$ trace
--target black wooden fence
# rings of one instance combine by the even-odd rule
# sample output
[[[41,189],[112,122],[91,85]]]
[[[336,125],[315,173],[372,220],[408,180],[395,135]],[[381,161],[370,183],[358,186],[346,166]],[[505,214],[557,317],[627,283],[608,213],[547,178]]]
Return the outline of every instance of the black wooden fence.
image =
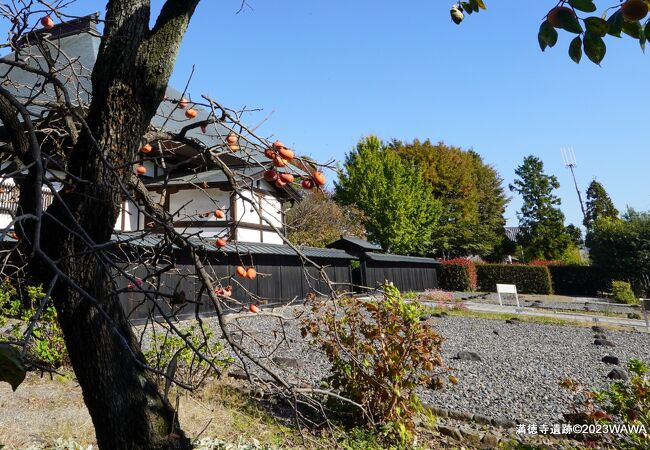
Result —
[[[249,303],[254,303],[262,306],[283,304],[296,300],[301,301],[311,294],[328,293],[329,289],[326,282],[316,268],[304,262],[287,246],[264,244],[240,244],[236,254],[230,246],[226,248],[226,252],[213,251],[208,253],[206,267],[213,278],[221,281],[222,286],[232,285],[232,297],[245,306]],[[147,278],[154,271],[150,268],[123,266],[124,270],[134,277],[144,280],[143,287],[169,294],[182,291],[188,300],[187,304],[172,311],[168,301],[162,301],[154,304],[146,299],[146,295],[137,289],[128,289],[129,280],[123,276],[117,276],[117,288],[121,290],[120,299],[123,306],[132,321],[139,322],[152,315],[159,316],[173,312],[180,317],[194,315],[197,311],[202,315],[214,314],[214,308],[207,293],[201,293],[202,284],[197,277],[193,263],[187,258],[177,254],[173,269],[155,277]],[[352,288],[351,261],[355,258],[342,251],[322,249],[302,249],[313,262],[323,266],[326,274],[335,289],[349,292]],[[235,276],[235,268],[239,265],[255,267],[258,275],[252,280]],[[238,308],[234,302],[229,306]]]
[[[302,301],[311,294],[329,294],[329,287],[317,269],[297,255],[291,247],[284,245],[249,243],[233,243],[220,250],[201,241],[204,250],[205,264],[213,279],[219,280],[222,286],[232,285],[232,298],[237,299],[238,303],[232,302],[230,306],[235,309],[245,307],[250,303],[261,305],[278,305],[293,301]],[[152,315],[159,317],[163,314],[174,313],[180,318],[196,314],[209,315],[214,313],[214,308],[207,293],[201,291],[202,287],[190,257],[174,250],[175,254],[168,257],[166,262],[174,265],[162,270],[166,263],[160,262],[153,267],[134,264],[140,253],[149,252],[155,253],[155,247],[161,244],[161,237],[153,235],[138,237],[138,233],[122,233],[114,235],[116,242],[112,259],[124,261],[120,266],[121,270],[129,274],[131,279],[120,273],[116,273],[115,280],[122,305],[132,321],[141,322]],[[438,264],[434,259],[385,254],[369,251],[358,253],[341,249],[301,247],[303,254],[313,262],[323,267],[328,279],[336,290],[347,292],[362,292],[361,286],[375,288],[387,281],[392,282],[402,291],[421,291],[438,287],[436,268]],[[182,307],[170,306],[170,298],[160,298],[154,303],[155,291],[170,295],[182,291],[188,302]],[[258,275],[252,280],[235,276],[235,268],[239,265],[256,267]],[[142,288],[152,293],[148,295],[137,288],[128,288],[134,277],[143,280]],[[6,235],[2,246],[6,251],[14,248],[16,242]]]
[[[353,270],[353,283],[358,286],[363,286],[373,289],[387,281],[391,282],[402,291],[421,291],[438,288],[437,269],[439,262],[432,258],[418,257],[381,253],[381,247],[361,239],[342,236],[339,240],[329,244],[327,248],[343,250],[359,259],[359,262]]]
[[[437,264],[431,261],[397,260],[378,260],[368,257],[362,262],[361,269],[365,271],[365,286],[372,288],[387,281],[393,282],[394,285],[403,292],[410,291],[423,291],[427,289],[434,289],[438,288],[437,272]]]

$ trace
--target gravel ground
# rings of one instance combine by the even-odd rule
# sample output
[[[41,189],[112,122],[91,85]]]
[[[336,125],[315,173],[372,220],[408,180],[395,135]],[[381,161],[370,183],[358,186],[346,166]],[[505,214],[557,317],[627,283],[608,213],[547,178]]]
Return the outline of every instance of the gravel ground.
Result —
[[[448,317],[438,321],[435,327],[446,339],[443,345],[443,354],[446,362],[453,368],[453,372],[459,379],[458,384],[439,391],[427,391],[423,393],[424,399],[437,406],[468,411],[494,417],[498,416],[532,422],[550,424],[562,421],[562,413],[569,411],[574,394],[558,385],[564,378],[571,378],[586,386],[601,388],[608,384],[607,375],[613,367],[600,361],[604,355],[616,355],[623,364],[632,357],[650,362],[650,335],[645,333],[634,333],[608,330],[605,334],[617,346],[613,348],[594,345],[594,332],[589,328],[528,323],[510,324],[503,321],[455,317]],[[463,361],[450,359],[460,351],[477,352],[483,361]]]
[[[423,390],[422,397],[427,403],[440,407],[496,417],[550,424],[563,421],[562,413],[569,412],[574,394],[558,385],[563,379],[570,378],[588,387],[606,387],[608,380],[607,375],[613,367],[600,361],[604,355],[616,355],[623,365],[629,358],[637,358],[650,362],[650,334],[606,330],[607,339],[615,343],[615,348],[594,345],[594,332],[589,328],[528,323],[509,324],[500,320],[454,317],[446,317],[441,319],[431,319],[431,323],[444,338],[443,356],[451,371],[459,380],[457,385],[447,384],[443,390]],[[267,357],[267,363],[293,381],[307,384],[316,382],[328,373],[326,358],[317,350],[310,347],[300,335],[298,321],[287,322],[283,330],[276,317],[247,314],[235,321],[251,333],[236,333],[238,340],[256,355]],[[468,361],[452,359],[460,351],[476,352],[483,361]],[[300,307],[276,308],[276,313],[292,317],[302,311]],[[277,348],[273,354],[265,353],[262,348]]]

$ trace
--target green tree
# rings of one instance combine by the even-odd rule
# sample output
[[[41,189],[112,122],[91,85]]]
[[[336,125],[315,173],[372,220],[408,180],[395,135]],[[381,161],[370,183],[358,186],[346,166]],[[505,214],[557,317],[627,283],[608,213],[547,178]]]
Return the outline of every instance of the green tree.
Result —
[[[582,231],[581,229],[573,224],[569,224],[566,228],[566,230],[571,239],[572,243],[576,246],[579,246],[583,244]]]
[[[564,225],[564,215],[558,207],[562,202],[552,192],[560,186],[556,176],[544,174],[543,161],[531,155],[525,158],[523,164],[514,171],[518,178],[509,186],[510,190],[521,195],[523,199],[523,205],[518,215],[521,232],[518,242],[522,245],[526,259],[560,259],[571,244],[571,239]]]
[[[288,231],[288,237],[291,242],[298,245],[306,245],[316,247],[323,247],[344,235],[360,238],[365,238],[365,229],[363,225],[363,213],[356,207],[349,205],[344,208],[335,201],[329,192],[317,190],[313,190],[308,192],[303,199],[286,212],[285,225]]]
[[[442,201],[442,211],[439,225],[432,239],[433,247],[441,256],[452,257],[474,254],[485,256],[492,254],[505,235],[503,214],[508,200],[504,192],[502,180],[494,168],[484,163],[480,155],[473,151],[465,151],[460,148],[446,145],[441,142],[433,144],[428,140],[422,142],[417,139],[410,143],[405,143],[395,140],[389,146],[396,150],[405,161],[420,168],[426,181],[430,184],[434,197]]]
[[[624,215],[622,219],[604,218],[595,222],[591,231],[587,236],[587,244],[590,249],[590,256],[594,265],[601,267],[614,279],[629,281],[637,295],[650,295],[650,212],[640,213],[630,209]]]
[[[387,147],[376,136],[370,136],[361,140],[353,151],[346,155],[344,169],[339,171],[339,180],[335,184],[335,199],[343,205],[356,205],[366,216],[364,223],[369,239],[378,243],[388,252],[423,255],[431,251],[431,239],[436,229],[441,210],[441,204],[433,196],[419,169],[412,165],[406,164],[395,151]]]
[[[596,221],[603,218],[617,219],[619,213],[605,189],[603,185],[596,180],[592,180],[586,192],[586,207],[584,225],[588,230],[592,229]]]

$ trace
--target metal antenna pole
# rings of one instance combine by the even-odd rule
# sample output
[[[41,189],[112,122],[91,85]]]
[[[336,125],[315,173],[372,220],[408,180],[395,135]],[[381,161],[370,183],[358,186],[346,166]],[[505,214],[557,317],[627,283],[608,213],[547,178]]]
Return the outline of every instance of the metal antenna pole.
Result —
[[[578,196],[580,206],[584,219],[586,219],[586,213],[582,198],[581,193],[578,187],[577,182],[575,175],[574,169],[577,168],[577,164],[574,152],[572,148],[562,148],[561,151],[565,167],[569,168],[571,172],[574,183],[575,188]]]

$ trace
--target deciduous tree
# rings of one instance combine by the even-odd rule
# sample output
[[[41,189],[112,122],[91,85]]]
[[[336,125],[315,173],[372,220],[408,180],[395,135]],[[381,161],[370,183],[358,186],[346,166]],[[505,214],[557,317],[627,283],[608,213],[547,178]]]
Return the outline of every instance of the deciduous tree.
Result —
[[[47,2],[13,2],[0,4],[0,16],[11,25],[11,39],[0,47],[14,51],[11,57],[0,58],[4,77],[0,92],[2,176],[18,182],[19,199],[15,220],[0,232],[3,242],[2,273],[42,285],[45,293],[31,323],[37,321],[50,304],[54,304],[71,363],[91,416],[99,448],[112,450],[189,449],[192,444],[180,426],[177,413],[156,381],[157,376],[186,388],[175,374],[175,365],[171,361],[164,371],[151,365],[143,353],[120,299],[126,292],[136,294],[150,307],[151,320],[179,339],[200,360],[217,373],[219,369],[201,347],[208,343],[204,328],[191,338],[178,327],[177,311],[191,302],[198,316],[202,308],[212,307],[226,343],[240,359],[269,374],[280,392],[311,400],[233,338],[223,312],[231,296],[234,275],[219,276],[206,262],[205,244],[219,245],[217,241],[198,243],[176,225],[168,203],[147,188],[140,176],[147,172],[144,166],[135,164],[144,159],[170,174],[173,169],[164,164],[167,157],[183,160],[180,167],[197,160],[196,170],[221,169],[234,193],[279,235],[283,235],[255,199],[255,181],[231,169],[221,157],[239,149],[251,160],[263,160],[258,169],[273,167],[265,153],[271,152],[285,179],[293,180],[292,171],[304,171],[307,183],[322,185],[325,181],[318,165],[297,155],[280,143],[261,138],[240,122],[241,112],[229,109],[204,96],[202,120],[187,98],[164,98],[168,83],[183,36],[199,0],[166,0],[151,27],[151,6],[148,0],[108,0],[100,41],[95,41],[96,31],[79,25],[96,19],[84,18],[52,31],[54,19],[72,20],[65,14],[66,0]],[[27,364],[37,364],[27,353],[35,334],[30,326],[20,341],[0,339],[0,380],[20,384]],[[138,232],[138,239],[148,236],[151,243],[133,248],[131,240],[111,236],[124,200],[135,206],[146,227]],[[62,43],[73,28],[74,33],[85,33],[91,48],[99,48],[90,76],[76,54],[68,55]],[[163,277],[177,274],[175,264],[179,251],[191,264],[197,286],[195,293],[164,285]],[[327,285],[328,278],[323,269],[293,247],[305,263],[316,267]],[[173,114],[185,108],[181,127]],[[246,277],[256,278],[255,267],[247,268]],[[44,192],[54,198],[51,205],[44,204]],[[190,156],[174,153],[180,146],[189,151]],[[163,121],[152,123],[155,114],[163,115]],[[37,22],[45,28],[31,33]],[[135,278],[135,269],[144,275]]]
[[[286,213],[286,226],[288,230],[288,237],[294,244],[318,247],[323,247],[345,235],[365,239],[365,229],[363,225],[364,215],[360,210],[351,205],[343,207],[333,200],[331,193],[319,190],[312,190],[304,196],[302,200],[289,209]]]
[[[370,239],[381,244],[384,250],[396,253],[421,255],[430,252],[432,240],[441,211],[441,203],[433,197],[431,189],[425,181],[421,172],[417,167],[406,164],[394,150],[387,147],[376,136],[370,136],[361,140],[353,151],[347,154],[344,166],[335,185],[335,196],[337,201],[344,205],[354,205],[364,212],[366,217],[364,224]]]
[[[504,230],[505,221],[503,215],[508,199],[504,192],[501,178],[494,168],[484,162],[479,154],[471,150],[466,152],[460,148],[446,145],[441,142],[433,144],[428,140],[422,142],[416,139],[409,144],[394,140],[389,146],[396,150],[405,161],[420,168],[426,180],[431,186],[434,197],[442,202],[442,211],[439,224],[432,239],[433,247],[440,256],[449,257],[473,255],[487,256],[492,254],[505,235]]]

